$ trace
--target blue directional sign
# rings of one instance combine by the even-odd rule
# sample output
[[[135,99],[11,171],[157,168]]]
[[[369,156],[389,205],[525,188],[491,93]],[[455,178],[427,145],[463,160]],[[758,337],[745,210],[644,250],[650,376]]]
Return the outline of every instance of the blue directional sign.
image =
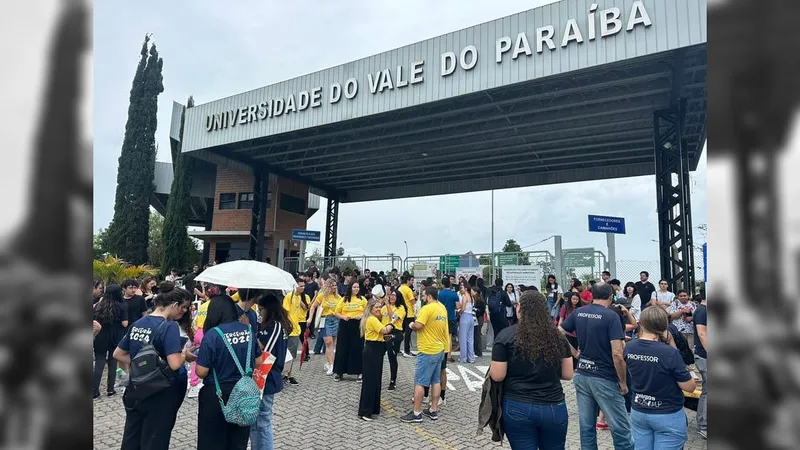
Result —
[[[319,231],[304,230],[294,229],[292,232],[292,240],[301,241],[317,241],[317,242],[321,240],[321,232]]]
[[[588,219],[589,231],[592,232],[612,233],[619,234],[625,234],[625,218],[592,215],[588,215]]]
[[[708,282],[707,261],[707,243],[704,243],[702,247],[703,258],[703,262],[704,282]]]

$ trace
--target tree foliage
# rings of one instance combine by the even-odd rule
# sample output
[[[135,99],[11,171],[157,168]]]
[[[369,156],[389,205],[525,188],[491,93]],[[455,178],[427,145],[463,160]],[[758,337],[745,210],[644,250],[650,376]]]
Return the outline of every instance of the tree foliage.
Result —
[[[157,117],[158,95],[164,91],[162,73],[163,61],[159,56],[155,45],[150,45],[150,35],[144,40],[140,53],[140,58],[131,88],[128,115],[119,162],[114,212],[114,216],[108,231],[110,252],[132,264],[143,264],[148,258],[149,210],[150,198],[154,191],[154,174],[156,151],[155,134],[157,126]]]
[[[180,270],[188,269],[192,265],[201,263],[202,257],[202,250],[199,249],[195,239],[188,237],[182,253],[181,258],[187,263],[179,266],[165,266],[161,265],[164,260],[164,254],[166,246],[164,239],[165,218],[156,212],[151,211],[149,222],[148,260],[152,266],[160,268],[161,275],[167,275],[169,270],[174,267]]]
[[[503,247],[502,252],[507,253],[522,253],[522,249],[520,245],[513,239],[508,239]],[[527,255],[526,256],[518,255],[518,265],[530,265],[529,259]]]
[[[163,260],[159,264],[166,270],[173,267],[178,268],[187,267],[190,262],[186,260],[187,254],[186,249],[190,239],[187,232],[188,218],[190,211],[192,176],[194,164],[194,158],[184,154],[181,151],[185,118],[185,110],[181,117],[180,134],[180,141],[172,150],[173,171],[174,175],[169,196],[162,237],[164,244]],[[194,99],[190,96],[187,101],[187,109],[194,106]]]
[[[105,255],[109,253],[108,240],[108,230],[102,228],[97,231],[97,233],[93,235],[93,259],[103,259]]]
[[[313,252],[307,257],[306,258],[304,262],[304,267],[308,268],[309,266],[310,268],[310,263],[312,260],[319,264],[323,261],[323,256],[319,248],[315,248]]]

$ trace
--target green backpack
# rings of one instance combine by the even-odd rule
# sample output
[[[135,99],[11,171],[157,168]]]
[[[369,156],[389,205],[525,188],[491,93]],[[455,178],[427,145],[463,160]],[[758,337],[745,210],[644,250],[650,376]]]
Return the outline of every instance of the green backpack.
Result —
[[[223,414],[227,422],[244,427],[248,427],[254,424],[258,416],[261,400],[261,392],[253,378],[253,371],[251,367],[252,345],[248,345],[248,350],[246,362],[246,370],[243,369],[231,344],[228,339],[219,327],[213,328],[218,332],[231,355],[242,377],[234,386],[229,397],[227,405],[223,402],[222,393],[215,370],[214,371],[214,378],[217,394]],[[252,330],[248,330],[252,339]]]

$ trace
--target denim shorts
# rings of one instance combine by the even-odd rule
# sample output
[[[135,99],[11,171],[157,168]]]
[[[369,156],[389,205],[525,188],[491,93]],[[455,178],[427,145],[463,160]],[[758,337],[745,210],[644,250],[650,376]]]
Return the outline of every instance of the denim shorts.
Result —
[[[339,324],[339,320],[335,315],[331,315],[325,317],[324,335],[328,337],[336,337],[338,333]]]
[[[427,354],[419,353],[416,358],[415,381],[415,385],[426,387],[430,387],[431,385],[440,383],[441,379],[442,361],[445,356],[444,352],[439,352],[441,353],[431,355]]]

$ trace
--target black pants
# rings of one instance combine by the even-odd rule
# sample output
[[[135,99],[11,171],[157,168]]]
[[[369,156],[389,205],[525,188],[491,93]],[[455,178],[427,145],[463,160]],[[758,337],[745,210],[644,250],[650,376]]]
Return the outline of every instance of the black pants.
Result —
[[[364,347],[364,340],[360,335],[360,321],[356,319],[344,320],[339,319],[339,327],[337,335],[336,349],[333,372],[341,377],[343,374],[358,375],[362,375],[362,351]]]
[[[94,350],[95,363],[93,373],[93,393],[98,395],[102,377],[103,371],[106,365],[108,367],[107,380],[107,391],[109,392],[114,391],[114,386],[116,378],[117,362],[112,355],[114,351],[102,350],[103,351]]]
[[[174,427],[178,411],[183,401],[187,387],[186,378],[178,377],[171,387],[160,393],[141,401],[135,401],[128,398],[127,391],[123,398],[123,403],[126,413],[122,445],[122,450],[167,450],[170,446],[171,433]]]
[[[566,335],[567,342],[568,341],[571,345],[571,346],[578,350],[579,346],[577,337]],[[577,369],[578,364],[578,360],[577,358],[573,358],[573,365],[574,369]]]
[[[475,316],[476,324],[474,328],[474,354],[478,357],[482,356],[483,349],[481,332],[483,324],[483,314]]]
[[[411,353],[411,335],[412,331],[409,325],[415,321],[415,318],[407,318],[403,320],[404,343],[404,351],[407,355]]]
[[[392,340],[386,343],[387,353],[390,369],[390,382],[396,382],[398,369],[398,356],[403,338],[403,332],[400,330],[393,330],[392,335]]]
[[[363,372],[358,414],[360,416],[368,416],[380,414],[380,405],[383,362],[383,355],[386,348],[386,342],[366,341],[363,351]]]
[[[504,314],[502,315],[490,315],[490,319],[493,330],[494,337],[495,341],[500,332],[505,328],[509,326],[508,321]]]
[[[211,381],[200,390],[198,402],[197,450],[246,450],[250,433],[250,427],[243,427],[229,423],[225,419],[217,397],[214,382]],[[220,383],[223,400],[227,401],[235,383]]]

